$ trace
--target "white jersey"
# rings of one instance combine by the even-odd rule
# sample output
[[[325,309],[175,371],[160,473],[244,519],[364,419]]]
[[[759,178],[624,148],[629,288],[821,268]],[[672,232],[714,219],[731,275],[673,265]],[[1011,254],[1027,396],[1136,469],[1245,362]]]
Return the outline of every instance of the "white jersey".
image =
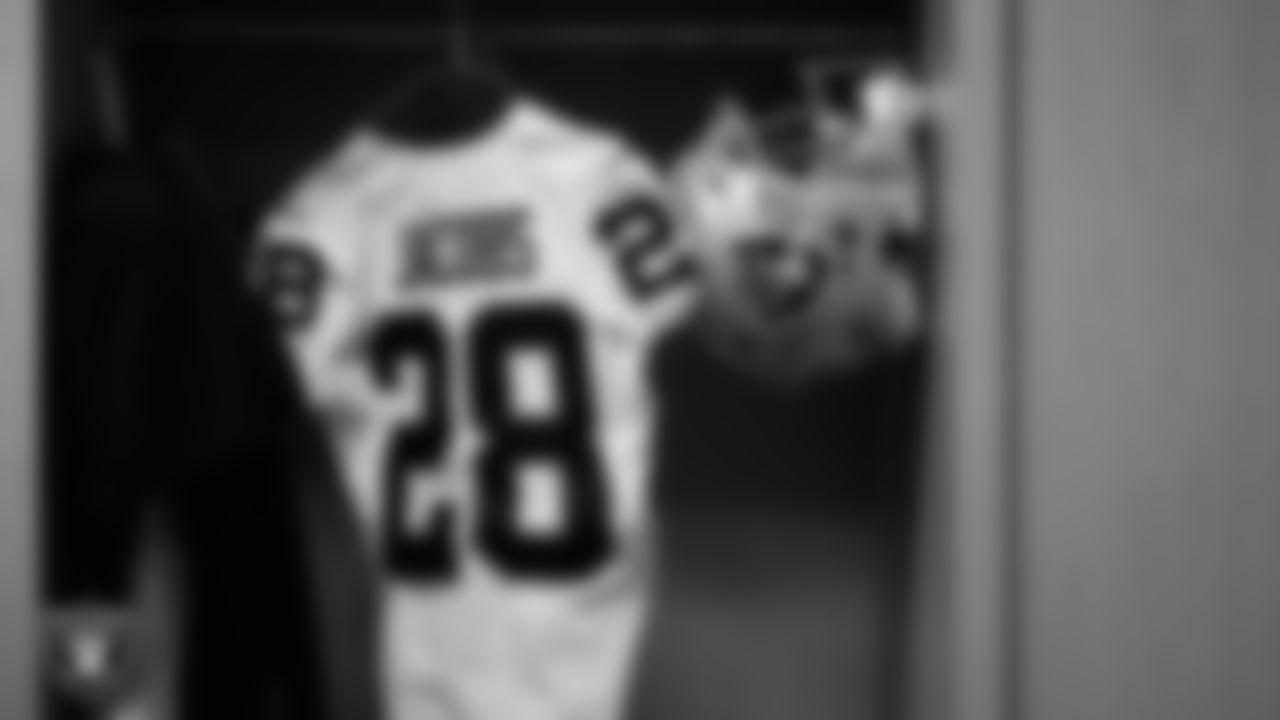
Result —
[[[317,411],[348,418],[334,434],[348,491],[380,573],[380,647],[385,701],[392,720],[617,720],[622,716],[633,658],[646,611],[650,529],[648,487],[654,402],[647,381],[649,350],[689,304],[687,266],[655,172],[628,144],[605,132],[565,120],[529,101],[517,101],[485,137],[445,146],[402,144],[364,129],[306,177],[266,222],[260,237],[257,269],[290,327],[288,345]]]

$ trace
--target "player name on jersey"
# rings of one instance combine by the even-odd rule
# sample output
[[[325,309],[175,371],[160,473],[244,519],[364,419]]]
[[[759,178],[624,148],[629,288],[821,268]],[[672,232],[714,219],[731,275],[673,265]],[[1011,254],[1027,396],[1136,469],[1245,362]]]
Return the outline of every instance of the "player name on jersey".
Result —
[[[427,218],[410,227],[406,233],[402,269],[402,286],[407,289],[426,284],[492,280],[526,276],[534,271],[535,249],[529,233],[529,216],[527,211],[518,207],[500,207]]]

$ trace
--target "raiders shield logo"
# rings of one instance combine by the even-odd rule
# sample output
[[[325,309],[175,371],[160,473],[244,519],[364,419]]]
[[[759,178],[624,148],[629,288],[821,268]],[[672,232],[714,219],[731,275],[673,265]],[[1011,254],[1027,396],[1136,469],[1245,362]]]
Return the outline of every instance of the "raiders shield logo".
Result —
[[[822,285],[827,269],[822,257],[814,252],[788,244],[780,239],[762,238],[745,242],[738,248],[741,273],[740,279],[745,285],[745,296],[758,303],[763,310],[778,319],[800,312],[811,303]]]
[[[138,640],[122,611],[103,607],[77,607],[52,611],[48,617],[45,644],[45,670],[55,690],[72,700],[95,707],[104,707],[116,704],[132,691],[139,675],[141,654]]]

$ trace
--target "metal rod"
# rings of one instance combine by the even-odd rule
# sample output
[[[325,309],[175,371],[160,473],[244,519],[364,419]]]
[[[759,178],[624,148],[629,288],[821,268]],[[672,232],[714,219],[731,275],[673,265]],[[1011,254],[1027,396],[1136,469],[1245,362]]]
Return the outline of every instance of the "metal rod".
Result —
[[[741,25],[626,23],[582,23],[484,27],[472,27],[475,42],[489,49],[564,48],[598,51],[650,49],[675,50],[735,49],[756,50],[888,49],[896,44],[888,41],[895,35],[884,28],[850,27],[839,28],[828,25]],[[449,43],[449,31],[445,25],[430,26],[309,22],[272,22],[236,20],[203,20],[195,21],[143,21],[123,23],[112,30],[116,36],[124,40],[177,42],[291,44],[420,48]]]

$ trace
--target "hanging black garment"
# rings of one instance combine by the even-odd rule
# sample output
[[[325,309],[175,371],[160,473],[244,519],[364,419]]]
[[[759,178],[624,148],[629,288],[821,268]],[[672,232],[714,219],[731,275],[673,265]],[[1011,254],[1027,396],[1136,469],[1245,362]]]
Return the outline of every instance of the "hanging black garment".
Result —
[[[164,450],[148,427],[157,397],[155,391],[169,367],[148,350],[152,328],[167,321],[156,315],[173,243],[163,236],[172,232],[167,189],[144,159],[131,155],[98,152],[82,154],[55,170],[46,206],[46,329],[44,350],[46,413],[46,587],[50,601],[122,600],[128,588],[128,568],[138,522],[138,509],[154,478],[156,453]]]
[[[175,530],[175,552],[181,568],[181,720],[237,718],[282,720],[323,718],[315,680],[314,628],[299,534],[297,491],[288,466],[296,452],[293,438],[307,421],[268,321],[244,293],[242,251],[218,235],[220,221],[196,203],[165,161],[154,156],[92,155],[57,180],[49,209],[47,373],[46,599],[50,602],[127,601],[139,548],[139,528],[144,511],[160,510]]]
[[[183,720],[268,717],[272,720],[376,720],[379,716],[377,662],[373,640],[374,604],[358,531],[342,491],[337,462],[319,419],[311,413],[274,319],[261,298],[253,297],[247,275],[254,243],[253,230],[197,210],[201,228],[223,227],[225,236],[186,257],[189,331],[181,342],[186,360],[178,383],[204,411],[188,418],[184,455],[204,470],[191,482],[171,483],[165,501],[178,521],[188,580],[186,611],[187,660],[183,674]],[[228,672],[243,676],[243,692],[226,693]]]

